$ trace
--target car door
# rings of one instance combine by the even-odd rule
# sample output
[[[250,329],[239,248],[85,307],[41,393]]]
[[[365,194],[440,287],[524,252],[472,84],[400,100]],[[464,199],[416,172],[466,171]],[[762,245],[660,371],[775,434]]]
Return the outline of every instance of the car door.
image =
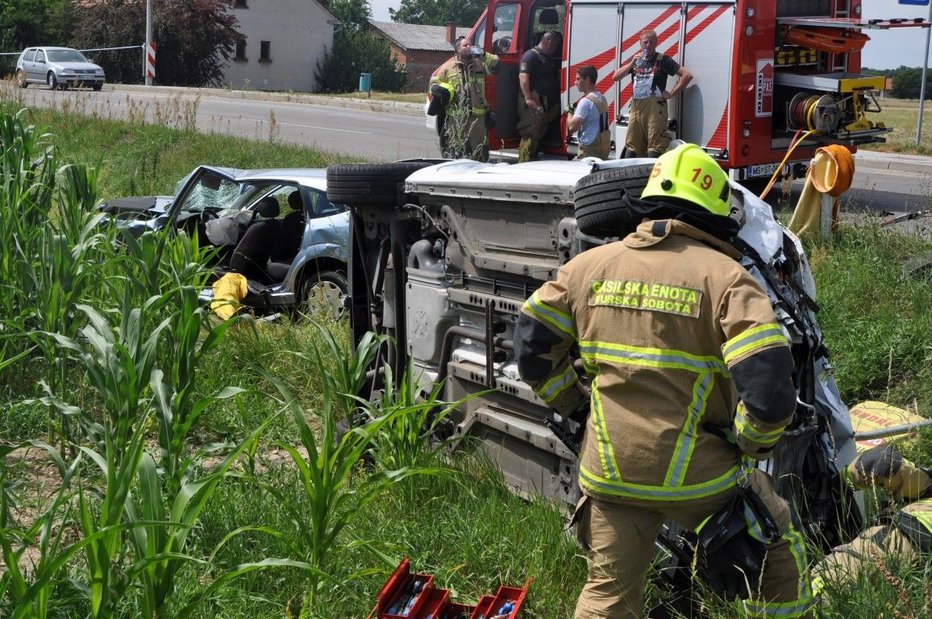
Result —
[[[47,60],[45,51],[40,49],[41,50],[36,50],[34,61],[32,64],[32,72],[31,79],[41,82],[45,82],[45,77],[47,65]]]
[[[28,80],[34,80],[36,72],[35,65],[35,59],[37,50],[31,49],[25,52],[22,65],[22,69],[25,73]]]

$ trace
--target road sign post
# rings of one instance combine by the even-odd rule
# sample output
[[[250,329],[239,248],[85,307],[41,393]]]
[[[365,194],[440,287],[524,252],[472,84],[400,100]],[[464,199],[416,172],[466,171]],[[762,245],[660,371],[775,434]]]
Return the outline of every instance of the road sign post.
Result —
[[[932,34],[932,26],[925,26],[926,32],[926,40],[925,51],[923,59],[923,67],[921,75],[919,110],[916,138],[916,143],[917,147],[921,145],[921,141],[926,87],[927,72],[929,63],[930,37]],[[928,21],[932,23],[932,3],[928,0],[899,0],[899,4],[903,5],[930,6]]]

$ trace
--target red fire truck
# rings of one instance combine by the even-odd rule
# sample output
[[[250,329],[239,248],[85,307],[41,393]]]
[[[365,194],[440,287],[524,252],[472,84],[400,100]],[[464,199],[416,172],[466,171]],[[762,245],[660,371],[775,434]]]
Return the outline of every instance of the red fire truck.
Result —
[[[870,121],[865,113],[879,110],[875,95],[885,87],[885,77],[861,75],[861,50],[868,38],[863,29],[925,26],[924,20],[861,20],[861,0],[744,0],[693,2],[646,0],[492,0],[472,31],[474,43],[500,56],[503,66],[497,75],[488,77],[487,91],[496,111],[496,126],[489,132],[492,150],[517,146],[518,67],[522,53],[535,45],[546,30],[563,33],[561,104],[564,109],[581,96],[573,84],[577,66],[595,65],[599,78],[597,87],[609,100],[615,157],[622,156],[632,92],[630,77],[614,82],[612,72],[639,50],[639,33],[647,27],[658,32],[658,50],[689,68],[695,80],[670,105],[670,129],[677,138],[700,145],[721,162],[735,180],[768,179],[787,157],[786,165],[808,161],[819,144],[842,143],[854,150],[857,144],[880,141],[889,129]],[[553,123],[544,144],[546,153],[574,155],[577,147],[565,139],[565,118]]]

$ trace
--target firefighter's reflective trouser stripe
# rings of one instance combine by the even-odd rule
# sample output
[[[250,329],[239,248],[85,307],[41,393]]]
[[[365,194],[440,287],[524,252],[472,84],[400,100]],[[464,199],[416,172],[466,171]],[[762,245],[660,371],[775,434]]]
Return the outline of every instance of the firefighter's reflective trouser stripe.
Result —
[[[700,522],[723,506],[730,499],[731,491],[690,501],[646,503],[637,501],[614,503],[587,497],[583,499],[578,516],[578,540],[587,551],[589,564],[588,580],[576,604],[575,619],[641,619],[643,615],[643,595],[645,575],[655,552],[655,541],[665,520],[671,519],[688,528],[695,528]],[[801,534],[790,528],[779,540],[769,547],[759,591],[753,600],[742,602],[741,616],[756,617],[808,617],[813,600],[808,580],[805,546]]]
[[[667,129],[668,117],[667,102],[659,97],[647,97],[633,100],[630,108],[629,123],[626,140],[627,149],[642,157],[647,156],[656,157],[665,152],[669,145],[670,139]]]

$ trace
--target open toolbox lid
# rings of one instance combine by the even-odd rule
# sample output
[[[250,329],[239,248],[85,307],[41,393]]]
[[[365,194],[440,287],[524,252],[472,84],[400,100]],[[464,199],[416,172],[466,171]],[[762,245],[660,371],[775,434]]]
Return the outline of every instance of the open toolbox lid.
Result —
[[[433,575],[412,573],[409,559],[405,558],[398,565],[378,593],[376,605],[367,619],[491,619],[495,617],[499,619],[517,619],[522,616],[522,610],[532,579],[528,578],[522,587],[500,585],[495,595],[484,595],[475,606],[453,602],[450,598],[448,590],[434,587]],[[422,587],[413,599],[404,599],[411,594],[410,585],[416,582],[422,583]]]

